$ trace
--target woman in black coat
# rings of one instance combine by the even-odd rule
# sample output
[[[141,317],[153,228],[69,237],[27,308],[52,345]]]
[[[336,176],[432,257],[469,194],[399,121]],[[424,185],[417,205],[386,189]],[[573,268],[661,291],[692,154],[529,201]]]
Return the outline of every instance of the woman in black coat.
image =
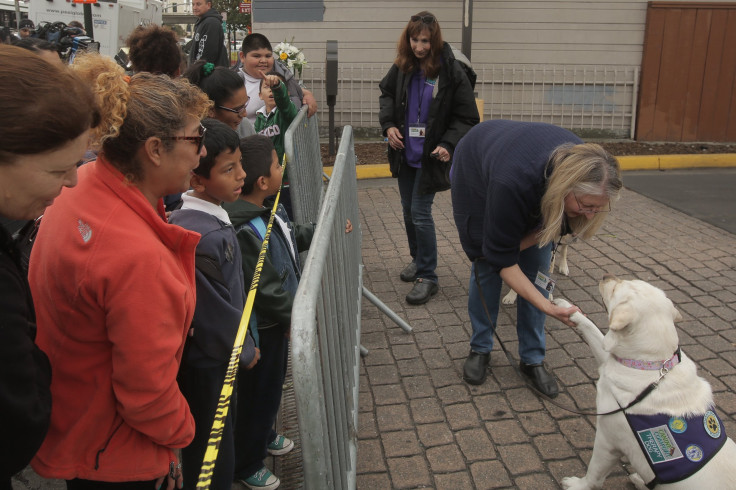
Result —
[[[398,179],[405,226],[412,260],[399,275],[404,282],[414,282],[414,287],[405,299],[411,304],[424,304],[438,291],[436,234],[431,209],[435,193],[450,188],[449,173],[454,149],[461,138],[479,119],[472,88],[464,69],[454,56],[450,45],[443,42],[439,24],[435,16],[425,11],[412,17],[400,36],[396,61],[379,85],[381,91],[379,121],[389,144],[388,155],[392,175]]]
[[[50,64],[28,50],[0,44],[0,105],[3,109],[3,116],[0,120],[0,216],[5,220],[33,220],[39,217],[60,193],[63,187],[75,186],[77,165],[87,148],[90,128],[98,117],[90,88],[59,63]],[[36,330],[34,309],[23,263],[24,257],[6,227],[0,226],[0,490],[11,489],[10,478],[27,465],[40,446],[48,430],[51,407],[51,372],[48,358],[34,343]]]

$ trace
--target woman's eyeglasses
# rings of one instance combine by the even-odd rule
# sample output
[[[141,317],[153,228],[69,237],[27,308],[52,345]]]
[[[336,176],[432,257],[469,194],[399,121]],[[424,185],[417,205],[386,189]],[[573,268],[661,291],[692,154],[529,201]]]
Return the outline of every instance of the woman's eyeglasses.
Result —
[[[413,22],[416,22],[421,20],[424,24],[432,24],[437,21],[435,17],[431,15],[427,15],[423,16],[414,15],[409,19]]]
[[[223,106],[217,105],[216,107],[222,110],[223,110],[237,114],[241,114],[246,112],[246,110],[247,102],[240,107],[234,108],[230,108]]]
[[[197,154],[201,153],[204,142],[206,131],[206,129],[201,123],[199,129],[199,134],[196,136],[170,136],[160,138],[163,140],[179,140],[190,141],[194,142],[197,146]]]
[[[594,206],[582,206],[575,193],[573,193],[575,200],[580,212],[586,214],[595,214],[609,212],[611,211],[610,199],[606,205],[598,207]]]

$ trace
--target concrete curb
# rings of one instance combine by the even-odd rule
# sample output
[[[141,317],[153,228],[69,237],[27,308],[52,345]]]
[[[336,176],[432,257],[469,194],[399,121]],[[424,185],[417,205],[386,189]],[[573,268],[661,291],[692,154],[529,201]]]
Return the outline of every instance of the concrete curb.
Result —
[[[623,171],[638,170],[659,170],[736,167],[736,154],[678,154],[673,155],[625,156],[617,157]],[[356,166],[357,179],[387,178],[391,176],[388,164],[368,164]],[[333,167],[323,167],[326,174],[331,175]]]

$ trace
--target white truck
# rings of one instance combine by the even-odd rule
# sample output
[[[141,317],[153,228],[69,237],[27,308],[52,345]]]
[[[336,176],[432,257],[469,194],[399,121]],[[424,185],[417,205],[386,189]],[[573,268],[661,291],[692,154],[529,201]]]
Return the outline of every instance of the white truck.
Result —
[[[126,39],[133,29],[139,25],[152,24],[162,25],[162,2],[158,0],[100,0],[91,5],[93,28],[92,39],[100,44],[100,52],[113,58],[125,44]],[[60,21],[66,23],[76,20],[84,25],[83,3],[73,3],[69,0],[28,0],[29,17],[38,29],[40,22],[47,22],[51,23]]]

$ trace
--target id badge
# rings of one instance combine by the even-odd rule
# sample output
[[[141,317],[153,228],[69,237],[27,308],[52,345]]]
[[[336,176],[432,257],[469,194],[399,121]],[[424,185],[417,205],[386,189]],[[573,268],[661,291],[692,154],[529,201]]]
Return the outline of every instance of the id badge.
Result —
[[[409,124],[409,138],[424,138],[426,131],[426,125],[419,123]]]
[[[556,284],[554,280],[553,280],[548,276],[540,271],[538,271],[536,277],[535,281],[535,285],[545,290],[551,294],[554,289]]]

